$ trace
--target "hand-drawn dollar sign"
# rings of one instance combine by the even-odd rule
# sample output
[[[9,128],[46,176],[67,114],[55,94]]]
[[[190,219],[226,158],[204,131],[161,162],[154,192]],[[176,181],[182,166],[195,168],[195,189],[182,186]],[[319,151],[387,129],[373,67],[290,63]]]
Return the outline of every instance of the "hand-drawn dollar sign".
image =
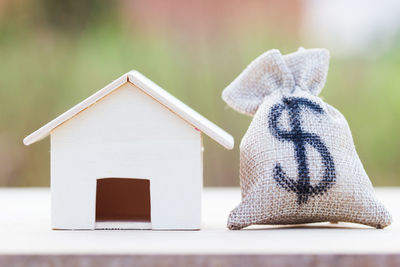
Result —
[[[273,171],[274,178],[279,185],[286,190],[295,192],[297,195],[297,200],[298,204],[306,203],[310,197],[326,192],[335,182],[336,178],[334,162],[332,157],[329,151],[319,136],[315,134],[304,131],[301,124],[301,113],[302,109],[308,109],[315,114],[325,114],[324,110],[317,104],[305,98],[291,97],[283,98],[283,103],[275,104],[271,109],[269,116],[269,128],[273,136],[284,142],[292,142],[294,146],[294,157],[297,162],[298,173],[298,177],[297,181],[287,177],[286,173],[282,170],[280,163],[277,163]],[[319,183],[314,186],[310,184],[310,176],[307,158],[306,146],[307,144],[316,149],[321,156],[323,168],[323,176]],[[279,119],[285,109],[288,113],[290,130],[286,130],[279,127]]]

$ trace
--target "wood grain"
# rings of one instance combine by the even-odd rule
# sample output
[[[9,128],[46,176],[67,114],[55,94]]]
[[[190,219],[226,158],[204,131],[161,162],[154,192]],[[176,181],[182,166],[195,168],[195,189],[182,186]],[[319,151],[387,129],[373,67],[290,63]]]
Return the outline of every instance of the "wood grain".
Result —
[[[359,225],[341,223],[332,225],[328,223],[292,226],[260,226],[238,231],[230,231],[226,229],[226,220],[228,212],[240,201],[240,193],[237,188],[215,189],[206,188],[203,193],[203,216],[202,231],[157,231],[135,230],[63,231],[50,230],[50,206],[49,189],[0,189],[0,252],[0,266],[76,266],[279,266],[400,266],[400,206],[400,188],[377,188],[378,196],[391,212],[394,218],[394,223],[386,229],[379,230]]]

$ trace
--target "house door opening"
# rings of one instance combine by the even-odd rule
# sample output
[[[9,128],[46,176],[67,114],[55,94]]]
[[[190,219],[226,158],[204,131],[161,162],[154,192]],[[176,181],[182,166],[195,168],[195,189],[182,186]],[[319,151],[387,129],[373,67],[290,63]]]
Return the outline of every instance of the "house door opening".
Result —
[[[150,181],[146,179],[116,178],[105,178],[97,180],[96,197],[96,220],[95,229],[151,229],[151,212],[150,189]]]

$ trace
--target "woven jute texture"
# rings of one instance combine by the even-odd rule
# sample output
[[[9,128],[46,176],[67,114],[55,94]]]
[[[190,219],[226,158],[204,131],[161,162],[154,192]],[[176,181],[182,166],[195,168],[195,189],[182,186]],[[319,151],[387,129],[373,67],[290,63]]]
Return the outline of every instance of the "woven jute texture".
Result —
[[[391,217],[387,210],[376,198],[374,190],[355,149],[350,129],[344,116],[336,109],[323,101],[318,95],[325,83],[329,61],[329,52],[325,49],[301,49],[296,52],[284,56],[277,50],[271,50],[258,57],[223,91],[222,97],[232,108],[240,112],[254,117],[240,144],[240,180],[242,201],[228,216],[228,229],[238,229],[255,224],[294,224],[318,222],[350,222],[363,224],[382,229],[391,223]]]

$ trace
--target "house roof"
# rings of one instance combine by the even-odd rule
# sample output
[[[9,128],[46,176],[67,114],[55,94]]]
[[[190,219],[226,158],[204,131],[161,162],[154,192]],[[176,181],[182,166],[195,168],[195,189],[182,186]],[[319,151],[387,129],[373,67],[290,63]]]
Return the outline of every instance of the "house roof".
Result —
[[[49,135],[51,131],[66,121],[72,118],[80,112],[94,104],[127,82],[131,82],[139,88],[176,114],[184,120],[206,134],[227,149],[232,149],[234,145],[234,140],[232,136],[210,121],[173,96],[153,82],[137,71],[132,71],[125,74],[98,91],[83,101],[73,107],[48,123],[26,137],[25,137],[23,141],[25,145],[29,145],[43,139]]]

